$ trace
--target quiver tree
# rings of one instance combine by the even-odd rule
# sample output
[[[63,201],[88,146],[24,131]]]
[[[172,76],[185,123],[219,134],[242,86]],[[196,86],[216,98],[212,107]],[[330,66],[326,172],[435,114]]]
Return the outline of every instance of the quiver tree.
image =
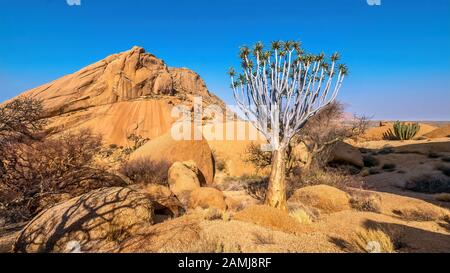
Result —
[[[242,72],[238,75],[232,67],[229,72],[235,101],[248,120],[263,134],[269,143],[272,151],[272,165],[268,188],[265,201],[267,205],[286,210],[285,162],[286,158],[286,150],[292,138],[302,130],[308,120],[325,107],[335,100],[340,88],[347,73],[347,66],[337,64],[340,54],[334,53],[328,61],[323,53],[318,55],[306,54],[298,42],[289,41],[285,42],[274,41],[269,50],[265,50],[264,45],[259,42],[251,49],[245,46],[240,48],[241,68]]]

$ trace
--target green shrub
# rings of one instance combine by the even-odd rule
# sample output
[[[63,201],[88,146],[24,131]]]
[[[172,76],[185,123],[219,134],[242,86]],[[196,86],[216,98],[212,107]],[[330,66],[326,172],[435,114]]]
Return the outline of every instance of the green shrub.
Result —
[[[394,123],[393,128],[393,132],[391,129],[386,133],[384,134],[384,138],[390,140],[409,140],[413,138],[418,133],[420,129],[420,125],[417,123],[406,123],[398,121]]]

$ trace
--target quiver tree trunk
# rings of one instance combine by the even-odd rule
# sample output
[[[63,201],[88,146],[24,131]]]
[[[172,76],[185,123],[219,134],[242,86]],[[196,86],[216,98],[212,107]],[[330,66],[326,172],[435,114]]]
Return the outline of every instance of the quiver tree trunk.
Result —
[[[272,162],[272,167],[265,202],[266,205],[284,210],[287,210],[286,203],[286,180],[285,182],[286,170],[285,151],[281,149],[273,151]]]

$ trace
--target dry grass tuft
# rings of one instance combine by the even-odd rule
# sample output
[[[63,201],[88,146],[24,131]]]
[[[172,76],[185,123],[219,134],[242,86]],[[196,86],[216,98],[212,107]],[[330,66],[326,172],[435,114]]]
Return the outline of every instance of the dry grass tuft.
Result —
[[[410,221],[424,222],[431,221],[435,221],[440,219],[441,215],[437,212],[434,210],[429,210],[422,208],[415,208],[415,209],[393,210],[393,213],[397,215],[403,219],[403,220]]]
[[[254,237],[254,241],[256,244],[265,245],[270,244],[274,244],[275,242],[274,238],[273,233],[270,233],[266,234],[258,232],[255,232],[253,233]]]
[[[165,249],[164,252],[176,253],[180,252],[187,253],[242,253],[240,245],[234,242],[226,242],[220,239],[221,238],[214,237],[204,233],[205,232],[200,232],[199,239],[194,242],[180,251],[180,249]]]
[[[305,210],[301,209],[295,209],[295,210],[289,213],[289,215],[297,221],[302,224],[311,224],[312,222],[312,220],[308,213]]]
[[[391,238],[381,229],[362,229],[356,232],[355,237],[351,242],[351,244],[355,251],[361,252],[372,253],[395,253],[395,248]]]

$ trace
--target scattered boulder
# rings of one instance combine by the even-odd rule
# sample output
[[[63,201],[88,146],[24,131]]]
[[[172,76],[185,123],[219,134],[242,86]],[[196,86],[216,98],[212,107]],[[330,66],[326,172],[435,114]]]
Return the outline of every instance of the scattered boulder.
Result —
[[[319,209],[323,213],[330,213],[337,212],[350,209],[350,200],[348,194],[343,191],[333,187],[326,185],[317,185],[315,186],[310,186],[298,189],[293,194],[288,201],[291,202],[298,202],[303,204],[307,206]]]
[[[127,188],[114,187],[99,189],[88,193],[59,204],[38,214],[22,231],[15,242],[13,252],[54,252],[77,251],[86,252],[93,251],[108,243],[120,242],[132,234],[143,225],[153,224],[154,216],[152,202],[144,195]]]
[[[344,142],[338,142],[335,146],[333,150],[331,151],[330,162],[334,162],[348,164],[353,165],[360,168],[364,167],[364,163],[362,154],[361,154],[360,150],[353,146]]]
[[[175,162],[170,168],[168,172],[168,181],[170,189],[178,198],[186,206],[189,199],[189,196],[194,189],[200,188],[201,185],[198,178],[199,173],[198,169],[193,161],[187,161],[185,162]]]
[[[172,137],[171,131],[166,134],[148,142],[131,154],[130,160],[147,157],[155,161],[164,161],[172,164],[179,161],[180,162],[192,160],[198,168],[198,175],[201,185],[209,185],[213,183],[215,170],[214,165],[212,152],[207,142],[203,137],[201,140],[176,140]]]
[[[211,208],[215,208],[222,211],[225,211],[227,207],[224,196],[222,192],[214,188],[202,187],[203,188],[198,188],[192,191],[190,195],[189,204],[190,208],[194,209],[199,207],[204,209]]]

